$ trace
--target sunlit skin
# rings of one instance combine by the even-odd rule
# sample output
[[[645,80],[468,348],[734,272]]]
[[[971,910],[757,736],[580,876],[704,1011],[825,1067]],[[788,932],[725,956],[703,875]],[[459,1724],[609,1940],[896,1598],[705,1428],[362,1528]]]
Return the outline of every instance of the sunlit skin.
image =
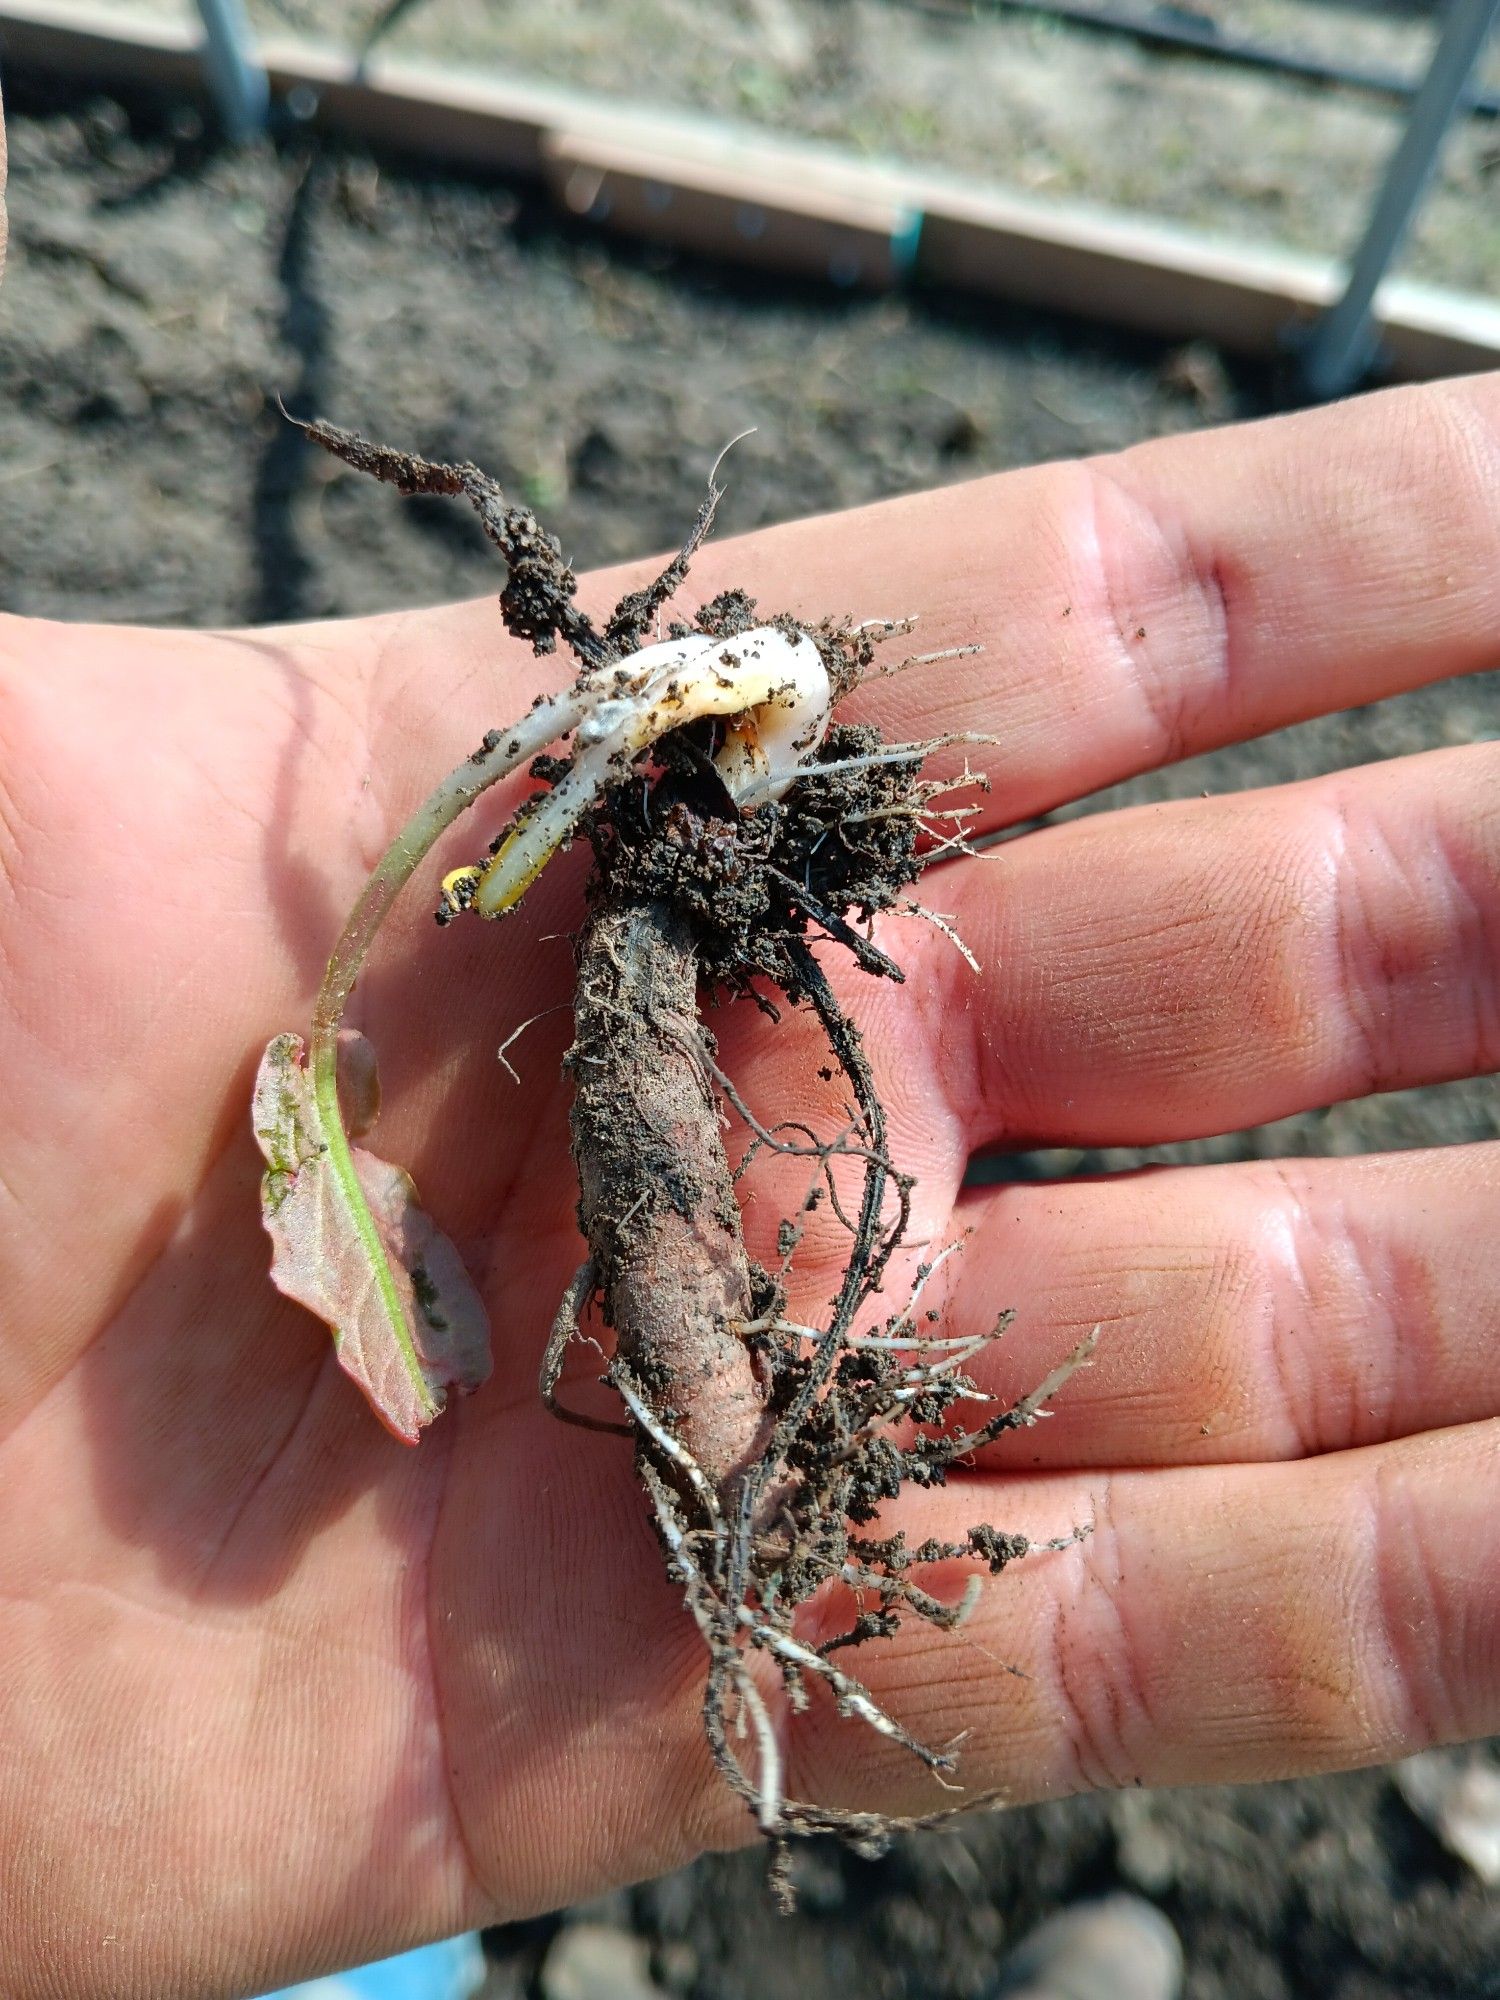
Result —
[[[326,953],[369,865],[439,774],[569,672],[506,641],[492,602],[317,628],[214,637],[0,621],[0,1985],[15,2000],[171,2000],[246,1993],[668,1868],[753,1830],[713,1773],[699,1726],[702,1650],[662,1567],[624,1441],[563,1427],[539,1407],[535,1373],[556,1302],[579,1260],[561,1062],[585,855],[560,856],[503,923],[431,924],[437,884],[520,800],[511,782],[445,840],[383,934],[350,1011],[380,1049],[387,1108],[370,1144],[405,1163],[484,1290],[496,1334],[495,1378],[409,1450],[386,1435],[336,1366],[324,1328],[270,1288],[247,1096],[267,1036],[306,1021]],[[1222,1131],[1353,1095],[1490,1071],[1500,1045],[1500,743],[1481,742],[1264,792],[1091,817],[940,868],[921,894],[956,920],[982,971],[920,921],[881,927],[909,982],[880,986],[827,954],[891,1109],[894,1156],[920,1178],[915,1235],[929,1245],[973,1229],[941,1301],[955,1334],[1019,1313],[986,1378],[1020,1393],[1100,1321],[1098,1359],[1058,1396],[1055,1415],[900,1516],[917,1533],[959,1534],[972,1522],[1089,1538],[1011,1569],[955,1635],[922,1628],[860,1663],[878,1700],[932,1743],[966,1730],[964,1782],[1023,1801],[1089,1786],[1255,1778],[1350,1765],[1500,1728],[1500,1280],[1493,1249],[1500,1148],[1169,1171],[1147,1178],[959,1193],[966,1159],[981,1146],[1139,1144]],[[1127,774],[1310,715],[1500,663],[1500,380],[1490,378],[1001,478],[710,546],[688,601],[735,583],[802,617],[920,613],[924,649],[983,642],[982,656],[865,687],[852,704],[897,738],[989,732],[981,825],[1020,821]],[[801,1794],[921,1812],[944,1802],[927,1773],[815,1696],[806,1716],[778,1715]],[[714,1019],[724,1065],[757,1108],[838,1117],[815,1030],[739,1007]],[[809,1236],[791,1306],[813,1317],[832,1288],[837,1234]],[[772,1177],[747,1207],[751,1243],[765,1254],[787,1184]],[[581,586],[596,612],[639,576],[618,572]]]

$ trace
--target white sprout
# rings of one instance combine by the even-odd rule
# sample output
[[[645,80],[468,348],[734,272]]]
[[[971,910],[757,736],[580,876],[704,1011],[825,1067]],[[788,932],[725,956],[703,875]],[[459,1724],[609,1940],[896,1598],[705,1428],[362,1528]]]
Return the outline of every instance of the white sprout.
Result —
[[[814,641],[802,634],[793,639],[775,627],[760,627],[728,640],[698,634],[645,648],[590,680],[577,720],[571,767],[555,786],[524,811],[491,860],[481,868],[456,871],[445,886],[453,901],[461,884],[474,908],[493,918],[514,906],[607,784],[663,734],[712,715],[733,718],[715,765],[737,803],[779,798],[824,738],[833,702],[828,674]]]

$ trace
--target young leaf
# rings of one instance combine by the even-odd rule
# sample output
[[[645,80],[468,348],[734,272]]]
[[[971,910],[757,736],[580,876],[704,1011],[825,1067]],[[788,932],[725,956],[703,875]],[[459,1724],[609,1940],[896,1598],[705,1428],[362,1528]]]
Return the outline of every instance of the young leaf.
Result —
[[[338,1359],[391,1431],[410,1444],[443,1407],[448,1389],[473,1390],[490,1374],[489,1327],[484,1309],[455,1249],[417,1205],[413,1182],[400,1168],[330,1137],[330,1122],[299,1036],[283,1033],[268,1044],[257,1079],[253,1115],[255,1134],[268,1166],[262,1180],[262,1213],[274,1247],[271,1277],[282,1292],[310,1309],[332,1327]],[[363,1049],[342,1051],[341,1073],[352,1055],[374,1094],[373,1058]]]

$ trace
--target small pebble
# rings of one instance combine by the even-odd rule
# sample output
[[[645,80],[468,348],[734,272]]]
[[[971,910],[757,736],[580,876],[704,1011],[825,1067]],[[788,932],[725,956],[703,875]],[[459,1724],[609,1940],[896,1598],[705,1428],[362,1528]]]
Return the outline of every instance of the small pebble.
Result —
[[[558,1933],[542,1966],[540,1981],[543,2000],[662,2000],[661,1992],[649,1975],[649,1947],[641,1938],[603,1924],[586,1922],[570,1924]]]
[[[1500,1767],[1482,1745],[1456,1749],[1437,1749],[1405,1760],[1394,1768],[1395,1783],[1409,1809],[1488,1887],[1500,1886]]]

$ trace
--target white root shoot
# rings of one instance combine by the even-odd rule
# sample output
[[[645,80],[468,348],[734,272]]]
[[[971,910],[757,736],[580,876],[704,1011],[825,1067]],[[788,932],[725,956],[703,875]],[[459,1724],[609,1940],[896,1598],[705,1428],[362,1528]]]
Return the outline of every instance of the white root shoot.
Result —
[[[452,875],[450,896],[462,887],[470,904],[485,916],[496,917],[514,906],[606,787],[617,780],[634,759],[666,733],[711,715],[734,718],[715,763],[733,798],[746,803],[781,797],[825,735],[833,701],[828,674],[814,641],[804,636],[789,638],[778,628],[761,627],[726,641],[699,634],[645,648],[620,664],[589,677],[576,719],[573,764],[554,787],[523,814],[487,865]]]

